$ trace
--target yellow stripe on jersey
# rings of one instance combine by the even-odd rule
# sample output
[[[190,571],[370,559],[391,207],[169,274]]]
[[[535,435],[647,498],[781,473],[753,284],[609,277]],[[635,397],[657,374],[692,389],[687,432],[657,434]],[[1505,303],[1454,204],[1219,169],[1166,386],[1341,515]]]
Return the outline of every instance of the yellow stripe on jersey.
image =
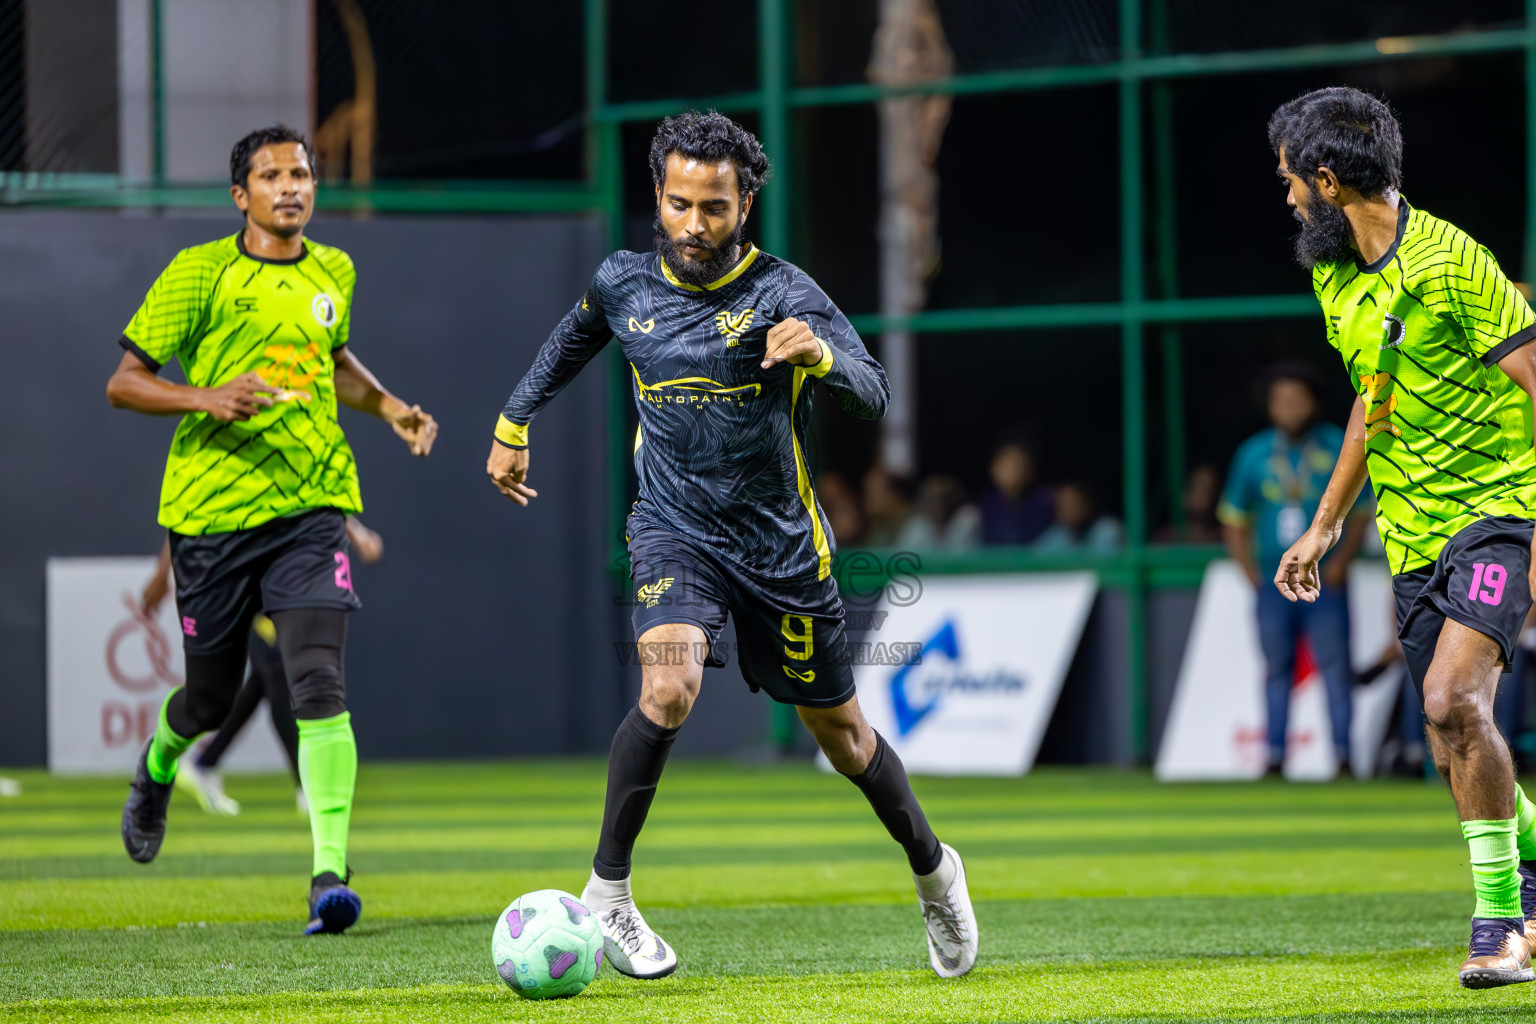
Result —
[[[813,541],[818,557],[818,581],[830,577],[831,553],[826,534],[821,522],[806,462],[794,428],[794,415],[798,402],[798,398],[807,376],[804,368],[796,366],[793,376],[791,407],[791,434],[797,474],[798,493],[811,518]]]
[[[716,290],[729,284],[742,275],[752,264],[759,254],[759,250],[749,242],[747,251],[733,268],[716,280],[702,286],[682,282],[675,276],[667,265],[664,258],[659,261],[664,275],[671,284],[686,290],[699,292]]]
[[[818,337],[817,341],[821,346],[823,353],[822,359],[816,364],[805,368],[807,373],[814,377],[821,378],[832,368],[834,356],[832,347],[824,340]]]

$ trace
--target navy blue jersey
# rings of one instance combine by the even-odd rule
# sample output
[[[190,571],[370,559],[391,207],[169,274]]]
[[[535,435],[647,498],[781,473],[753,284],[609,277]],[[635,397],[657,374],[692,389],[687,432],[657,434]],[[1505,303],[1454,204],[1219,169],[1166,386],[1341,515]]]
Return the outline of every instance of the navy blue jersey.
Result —
[[[658,527],[691,537],[751,574],[768,579],[826,578],[830,572],[834,541],[813,489],[805,457],[807,405],[815,383],[827,387],[843,409],[865,420],[882,417],[890,397],[887,379],[848,321],[808,275],[795,266],[749,246],[735,268],[705,287],[678,282],[657,253],[615,252],[603,262],[584,296],[555,328],[506,405],[497,429],[498,440],[513,447],[527,446],[530,421],[613,336],[619,338],[628,363],[640,425],[633,450],[640,491],[628,523],[629,532]],[[769,328],[788,317],[806,321],[823,345],[824,357],[817,365],[761,367]]]

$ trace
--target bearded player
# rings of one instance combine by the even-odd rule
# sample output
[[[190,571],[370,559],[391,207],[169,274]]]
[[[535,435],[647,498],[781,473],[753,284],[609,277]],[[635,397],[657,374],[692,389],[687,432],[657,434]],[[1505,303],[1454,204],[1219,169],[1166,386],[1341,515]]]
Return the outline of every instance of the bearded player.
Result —
[[[1533,980],[1530,945],[1536,931],[1536,809],[1516,783],[1508,750],[1495,725],[1491,705],[1501,674],[1510,670],[1516,640],[1531,604],[1536,468],[1532,431],[1536,370],[1536,317],[1490,253],[1456,227],[1412,206],[1400,195],[1401,139],[1398,125],[1385,103],[1354,89],[1331,88],[1309,93],[1279,108],[1269,123],[1269,138],[1301,229],[1295,248],[1327,316],[1328,340],[1339,351],[1357,395],[1344,446],[1310,529],[1283,555],[1273,582],[1288,599],[1311,602],[1319,593],[1318,563],[1340,535],[1348,512],[1368,477],[1376,494],[1378,526],[1392,571],[1399,634],[1410,673],[1422,696],[1430,750],[1454,797],[1470,856],[1476,899],[1468,957],[1458,973],[1462,986],[1481,988]]]
[[[231,197],[246,219],[240,233],[180,252],[156,281],[120,340],[125,353],[106,390],[111,404],[141,413],[180,416],[166,467],[158,517],[168,536],[186,657],[186,681],[163,704],[157,730],[142,752],[122,819],[122,838],[132,860],[149,863],[160,850],[178,759],[201,733],[221,726],[242,683],[252,621],[264,609],[273,622],[297,722],[299,775],[309,803],[314,855],[305,934],[345,931],[360,915],[361,899],[347,884],[346,848],[357,760],[342,671],[347,615],[360,605],[352,586],[345,516],[362,510],[354,457],[337,421],[337,401],[386,420],[417,456],[428,455],[438,429],[431,416],[389,394],[348,348],[355,270],[345,252],[304,239],[316,192],[309,144],[294,130],[277,125],[245,136],[231,152]],[[161,380],[157,372],[173,357],[180,360],[187,385]]]
[[[632,626],[641,651],[691,652],[683,657],[642,657],[642,695],[613,738],[603,822],[592,872],[582,898],[602,923],[607,957],[619,971],[638,978],[658,978],[676,970],[678,954],[646,924],[630,893],[631,857],[674,739],[700,690],[705,664],[724,664],[719,637],[729,614],[736,618],[741,668],[751,687],[792,706],[836,769],[857,785],[906,854],[915,877],[933,969],[943,977],[962,976],[976,961],[977,932],[960,857],[936,838],[910,788],[901,760],[859,712],[844,633],[844,609],[831,571],[832,535],[813,490],[803,451],[810,396],[820,386],[853,416],[876,420],[888,406],[889,384],[846,318],[804,272],[746,242],[743,229],[769,164],[753,135],[721,114],[690,112],[662,122],[649,151],[657,205],[656,253],[616,252],[603,262],[586,293],[556,327],[506,404],[496,430],[486,471],[505,495],[523,506],[538,493],[528,486],[530,422],[614,335],[631,367],[640,425],[634,455],[640,493],[626,524],[636,596]]]

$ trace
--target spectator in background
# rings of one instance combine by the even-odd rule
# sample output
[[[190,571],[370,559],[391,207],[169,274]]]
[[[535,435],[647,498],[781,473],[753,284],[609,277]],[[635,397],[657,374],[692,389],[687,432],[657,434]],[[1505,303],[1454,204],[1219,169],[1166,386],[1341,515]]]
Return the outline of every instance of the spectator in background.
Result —
[[[1062,551],[1113,552],[1123,546],[1124,532],[1121,523],[1113,517],[1098,515],[1093,495],[1085,484],[1069,481],[1056,488],[1054,495],[1054,523],[1037,539],[1036,546],[1041,551]]]
[[[1220,477],[1216,468],[1207,462],[1192,468],[1187,478],[1181,501],[1184,514],[1183,526],[1166,525],[1155,533],[1154,540],[1164,543],[1208,544],[1220,543],[1222,539],[1221,527],[1215,515],[1220,494]]]
[[[1260,640],[1267,666],[1266,685],[1268,769],[1278,775],[1284,761],[1289,707],[1299,637],[1306,635],[1326,688],[1335,756],[1342,772],[1347,769],[1353,676],[1349,651],[1348,566],[1359,550],[1368,521],[1359,504],[1347,521],[1343,537],[1321,564],[1322,590],[1315,603],[1288,602],[1269,581],[1283,554],[1312,522],[1343,443],[1343,432],[1332,424],[1321,422],[1318,389],[1312,370],[1304,365],[1279,365],[1266,373],[1264,388],[1271,427],[1243,442],[1234,457],[1218,513],[1229,552],[1258,590],[1257,613]]]
[[[866,530],[863,543],[871,547],[893,547],[911,517],[910,484],[876,464],[866,472],[862,480],[863,508]]]
[[[939,474],[926,478],[919,487],[915,513],[907,522],[896,539],[896,546],[906,550],[935,550],[960,551],[973,549],[981,543],[981,516],[975,505],[968,503],[964,486],[955,477]]]
[[[828,471],[821,474],[816,483],[815,492],[826,516],[835,540],[839,546],[853,545],[861,542],[865,524],[859,496],[841,473],[834,471]]]
[[[1030,544],[1039,538],[1053,521],[1053,502],[1050,490],[1038,485],[1036,460],[1032,449],[1022,437],[1014,436],[1003,441],[994,452],[990,465],[991,488],[983,495],[980,504],[983,540],[987,544]]]

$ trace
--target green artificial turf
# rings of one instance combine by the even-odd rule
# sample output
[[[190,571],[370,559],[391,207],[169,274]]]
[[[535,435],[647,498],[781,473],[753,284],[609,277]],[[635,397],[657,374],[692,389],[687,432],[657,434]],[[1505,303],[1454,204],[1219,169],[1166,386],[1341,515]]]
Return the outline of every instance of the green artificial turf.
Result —
[[[1019,780],[914,780],[939,834],[964,854],[981,931],[982,957],[971,977],[945,982],[927,970],[922,927],[904,860],[847,781],[800,764],[756,767],[681,761],[670,766],[636,856],[635,891],[649,920],[681,953],[676,976],[643,984],[607,971],[577,999],[527,1003],[500,984],[488,955],[494,917],[521,891],[583,887],[600,817],[604,767],[595,760],[471,765],[365,765],[360,774],[350,858],[366,913],[347,936],[303,939],[309,836],[285,777],[230,778],[227,788],[244,806],[239,818],[212,818],[178,796],[161,858],[147,868],[127,861],[116,832],[125,783],[22,774],[23,796],[0,801],[0,1021],[961,1021],[1134,1020],[1524,1021],[1536,1016],[1536,984],[1475,993],[1456,986],[1472,902],[1465,850],[1447,795],[1423,783],[1161,786],[1136,773],[1046,770]]]

